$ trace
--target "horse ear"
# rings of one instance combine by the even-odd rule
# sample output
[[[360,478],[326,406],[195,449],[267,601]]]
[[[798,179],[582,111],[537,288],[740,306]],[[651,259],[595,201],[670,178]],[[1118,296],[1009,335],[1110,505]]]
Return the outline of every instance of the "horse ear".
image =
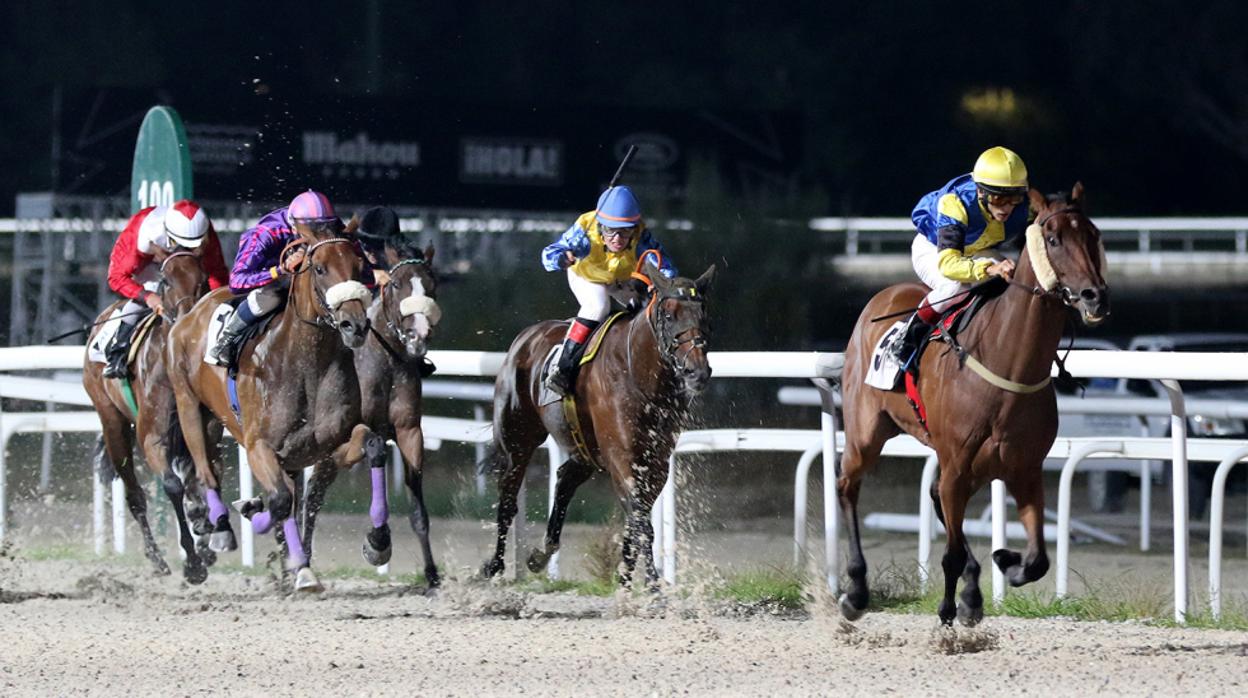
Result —
[[[428,244],[423,251],[424,259],[427,264],[431,264],[435,254],[435,249],[432,243]]]
[[[1028,195],[1031,211],[1038,212],[1044,210],[1047,204],[1046,198],[1037,188],[1029,188]]]
[[[344,233],[348,235],[353,235],[357,232],[360,225],[360,220],[357,214],[353,214],[350,220],[346,224],[344,228]]]
[[[1084,194],[1084,188],[1081,181],[1077,181],[1073,187],[1070,196],[1070,200],[1071,204],[1075,205],[1081,208],[1081,209],[1086,207],[1086,200]]]
[[[716,267],[713,263],[702,275],[694,281],[699,293],[704,295],[711,286],[714,280],[716,273]]]
[[[650,278],[651,284],[657,288],[664,289],[670,285],[667,278],[662,272],[659,267],[654,264],[652,258],[646,257],[643,270],[646,276]]]

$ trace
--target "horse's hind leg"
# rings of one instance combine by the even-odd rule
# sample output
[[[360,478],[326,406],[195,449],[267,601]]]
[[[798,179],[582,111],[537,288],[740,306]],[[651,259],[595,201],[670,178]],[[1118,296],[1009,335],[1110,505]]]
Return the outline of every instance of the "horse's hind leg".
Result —
[[[549,519],[543,549],[534,548],[530,553],[527,564],[529,570],[534,573],[539,573],[545,568],[551,556],[559,550],[561,534],[570,501],[577,488],[591,476],[594,470],[592,466],[583,463],[575,457],[563,462],[558,471],[554,506]]]
[[[405,428],[397,428],[395,440],[404,463],[405,483],[409,490],[412,501],[412,510],[409,516],[411,528],[417,535],[425,564],[424,573],[427,584],[432,588],[440,585],[440,575],[432,553],[429,537],[429,515],[423,499],[423,467],[424,451],[423,432],[417,421],[416,426]]]
[[[1014,551],[1003,548],[993,552],[993,561],[1006,576],[1012,586],[1019,586],[1039,580],[1046,574],[1049,568],[1049,561],[1043,536],[1044,496],[1041,469],[1039,465],[1032,469],[1025,469],[1026,477],[1006,483],[1017,504],[1020,519],[1025,529],[1028,541],[1025,557]]]
[[[488,579],[501,573],[505,568],[504,557],[508,532],[519,506],[518,497],[527,467],[534,451],[546,437],[546,433],[539,423],[534,430],[525,435],[526,438],[509,444],[496,441],[495,450],[491,457],[496,460],[499,472],[498,479],[499,500],[496,515],[496,545],[494,555],[482,565],[481,576]]]
[[[108,456],[115,470],[115,474],[123,481],[125,488],[125,497],[129,511],[140,528],[144,542],[145,555],[152,564],[157,575],[169,575],[170,570],[154,540],[146,514],[146,498],[135,471],[131,427],[127,420],[116,410],[99,410],[99,415]]]
[[[839,599],[841,614],[849,621],[855,620],[862,616],[869,603],[868,566],[862,549],[858,510],[858,501],[863,477],[878,461],[882,444],[887,440],[887,436],[882,439],[872,439],[860,444],[857,440],[847,443],[841,465],[841,473],[837,483],[837,490],[846,526],[849,549],[849,558],[846,573],[849,578],[848,587]],[[833,473],[827,472],[824,477],[834,477]]]

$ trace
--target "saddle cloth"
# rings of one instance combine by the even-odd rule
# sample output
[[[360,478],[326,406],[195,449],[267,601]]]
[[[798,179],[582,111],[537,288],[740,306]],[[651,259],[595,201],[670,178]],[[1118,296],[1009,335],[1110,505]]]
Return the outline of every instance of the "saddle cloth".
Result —
[[[114,310],[107,321],[102,325],[100,330],[88,345],[88,359],[93,362],[100,363],[108,363],[105,352],[122,323],[119,317],[122,313],[123,305]],[[127,350],[127,365],[132,364],[136,357],[151,329],[161,317],[154,313],[148,313],[140,318]]]
[[[546,378],[553,367],[557,366],[563,347],[563,341],[551,347],[542,363],[542,367],[539,378],[538,406],[543,407],[560,400],[561,396],[549,389],[546,385]],[[579,362],[581,366],[592,362],[599,350],[606,333],[613,323],[626,314],[620,311],[609,316],[594,332],[588,340],[587,349]]]

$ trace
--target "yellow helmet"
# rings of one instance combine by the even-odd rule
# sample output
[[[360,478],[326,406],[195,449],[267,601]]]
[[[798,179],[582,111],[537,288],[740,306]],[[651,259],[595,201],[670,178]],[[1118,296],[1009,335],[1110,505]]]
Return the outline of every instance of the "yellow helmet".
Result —
[[[1027,169],[1021,158],[1015,152],[1000,146],[985,150],[976,161],[972,174],[973,181],[982,189],[991,194],[1006,194],[1025,193],[1028,189],[1028,176]]]

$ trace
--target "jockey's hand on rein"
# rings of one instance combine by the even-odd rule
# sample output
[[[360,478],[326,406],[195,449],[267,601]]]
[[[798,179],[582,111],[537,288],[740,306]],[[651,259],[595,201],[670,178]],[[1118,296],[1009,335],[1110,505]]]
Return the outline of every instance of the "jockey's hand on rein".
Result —
[[[144,299],[144,303],[151,309],[158,314],[163,312],[163,302],[160,296],[154,293],[148,293]]]
[[[990,276],[997,276],[1007,280],[1011,279],[1015,268],[1014,261],[1006,259],[995,263],[989,266],[985,272]]]
[[[566,251],[559,259],[559,266],[561,269],[565,269],[575,264],[576,258],[571,251]]]
[[[293,273],[297,270],[304,260],[305,254],[302,249],[297,249],[289,254],[282,263],[282,270],[288,273]]]

